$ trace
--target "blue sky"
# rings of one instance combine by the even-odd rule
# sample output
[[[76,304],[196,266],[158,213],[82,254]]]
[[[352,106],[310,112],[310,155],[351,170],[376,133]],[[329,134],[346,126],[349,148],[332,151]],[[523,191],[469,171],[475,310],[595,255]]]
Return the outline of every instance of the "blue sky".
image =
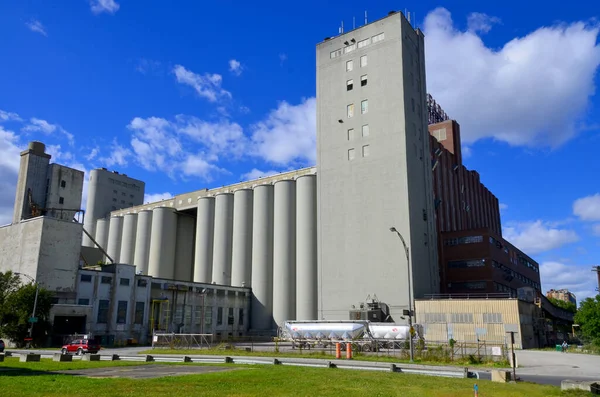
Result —
[[[270,0],[257,3],[226,1],[211,2],[179,1],[168,4],[156,1],[72,0],[60,6],[40,0],[1,3],[0,15],[0,225],[10,221],[18,166],[18,152],[32,138],[46,142],[55,161],[87,171],[103,165],[146,181],[148,199],[227,184],[273,172],[315,165],[315,43],[336,34],[343,19],[346,29],[364,23],[364,1],[303,2],[301,8]],[[414,2],[413,23],[426,32],[427,89],[450,115],[461,124],[466,166],[479,171],[483,182],[500,199],[505,237],[541,263],[543,289],[569,287],[581,297],[593,295],[595,286],[591,270],[600,252],[600,190],[597,177],[600,165],[595,156],[599,144],[600,100],[596,92],[600,51],[598,44],[600,6],[590,2],[527,1],[510,1],[488,4],[472,1]],[[366,9],[370,21],[398,8],[397,2],[380,1]]]

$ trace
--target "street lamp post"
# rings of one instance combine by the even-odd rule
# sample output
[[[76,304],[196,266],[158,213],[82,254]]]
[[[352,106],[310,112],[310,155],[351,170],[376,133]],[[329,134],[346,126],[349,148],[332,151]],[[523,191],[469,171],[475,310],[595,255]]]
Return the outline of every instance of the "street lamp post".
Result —
[[[32,314],[30,320],[29,320],[31,325],[29,329],[29,338],[33,338],[33,329],[35,318],[36,311],[37,307],[37,303],[39,291],[39,285],[35,279],[27,274],[17,272],[14,274],[28,278],[30,280],[35,284],[36,288],[34,303]]]
[[[414,352],[412,331],[413,329],[412,318],[413,312],[412,303],[411,280],[411,271],[409,249],[403,237],[400,233],[394,226],[389,229],[392,232],[397,234],[401,241],[405,251],[407,263],[407,267],[408,279],[407,278],[409,300],[408,301],[409,310],[408,311],[409,333],[410,362],[414,362]]]

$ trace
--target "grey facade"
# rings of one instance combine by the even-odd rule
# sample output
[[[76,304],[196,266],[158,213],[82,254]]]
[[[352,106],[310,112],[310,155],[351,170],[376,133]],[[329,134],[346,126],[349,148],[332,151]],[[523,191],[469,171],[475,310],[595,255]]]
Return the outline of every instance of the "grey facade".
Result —
[[[403,247],[398,237],[389,230],[393,225],[404,237],[410,250],[413,296],[418,297],[439,291],[437,244],[434,220],[432,179],[426,109],[426,95],[423,34],[413,28],[400,12],[320,43],[317,47],[317,132],[319,275],[319,319],[348,319],[348,308],[373,294],[390,306],[392,316],[396,322],[409,304],[407,265]]]
[[[123,251],[130,260],[132,250],[137,273],[165,279],[225,286],[252,288],[253,293],[250,329],[254,332],[270,332],[285,321],[301,315],[304,319],[317,319],[317,286],[316,183],[315,168],[307,168],[212,190],[205,189],[176,196],[171,199],[112,212],[110,220],[102,219],[97,220],[95,239],[100,245],[107,244],[110,252],[117,252],[115,241],[121,241],[119,262],[124,263]],[[112,225],[127,224],[126,218],[138,216],[136,229]]]
[[[241,336],[247,332],[249,325],[250,299],[251,289],[183,282],[137,275],[134,266],[120,264],[105,266],[101,269],[81,269],[76,274],[76,296],[69,300],[62,300],[52,308],[51,314],[55,337],[59,338],[76,333],[89,335],[104,345],[123,344],[132,339],[142,344],[151,342],[152,332],[198,333],[213,334],[217,339]]]
[[[84,173],[75,169],[54,163],[50,164],[51,156],[45,152],[45,145],[40,142],[34,141],[29,143],[28,149],[21,153],[20,169],[15,198],[13,217],[13,224],[29,218],[45,215],[58,219],[72,221],[81,208],[81,202]]]
[[[90,235],[95,236],[96,220],[108,217],[111,212],[122,208],[126,208],[142,204],[144,199],[145,189],[145,183],[136,179],[128,177],[127,175],[101,168],[90,171],[86,209],[86,215],[84,221],[84,228]],[[95,247],[94,243],[85,234],[83,237],[83,245],[87,247]]]

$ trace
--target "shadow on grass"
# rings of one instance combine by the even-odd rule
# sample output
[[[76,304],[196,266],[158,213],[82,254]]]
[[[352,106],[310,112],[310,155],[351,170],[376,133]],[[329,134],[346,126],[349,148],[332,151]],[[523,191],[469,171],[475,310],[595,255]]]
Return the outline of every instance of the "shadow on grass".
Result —
[[[51,371],[37,370],[28,368],[12,367],[6,367],[2,366],[0,369],[0,378],[5,377],[28,376],[56,375],[60,375],[60,373]]]

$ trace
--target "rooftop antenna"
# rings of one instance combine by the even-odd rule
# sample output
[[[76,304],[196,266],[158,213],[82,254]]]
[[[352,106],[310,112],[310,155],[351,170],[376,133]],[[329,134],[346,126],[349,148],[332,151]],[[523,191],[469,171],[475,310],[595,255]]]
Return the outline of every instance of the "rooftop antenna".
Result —
[[[353,17],[353,31],[355,28],[355,17]]]
[[[367,12],[365,9],[365,25],[368,24],[367,19]]]
[[[343,35],[344,31],[344,24],[342,20],[341,25],[341,32]]]

